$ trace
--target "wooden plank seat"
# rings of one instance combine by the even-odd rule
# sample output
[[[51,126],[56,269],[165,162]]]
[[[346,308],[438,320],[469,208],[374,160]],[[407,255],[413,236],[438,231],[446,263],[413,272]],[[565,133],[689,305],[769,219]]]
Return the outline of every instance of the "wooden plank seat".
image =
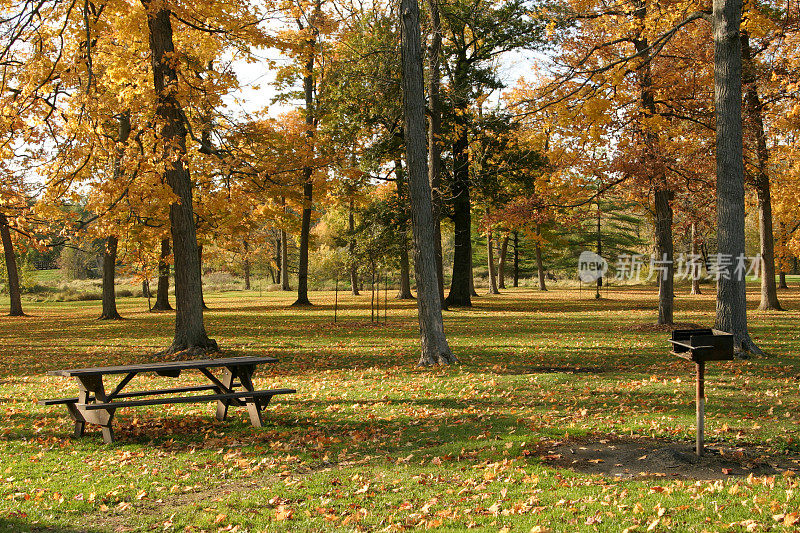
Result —
[[[219,387],[215,385],[201,385],[197,386],[181,387],[175,388],[159,389],[151,391],[139,391],[124,393],[118,393],[114,398],[128,398],[145,396],[169,394],[174,393],[197,392],[212,390],[220,391]],[[78,403],[78,397],[71,398],[51,399],[39,400],[37,403],[44,406],[74,403]],[[233,382],[232,387],[242,386],[237,382]],[[94,400],[94,396],[90,396],[88,400]]]
[[[156,398],[140,400],[122,401],[116,401],[104,403],[95,403],[81,404],[80,406],[88,410],[92,410],[127,407],[187,403],[199,403],[207,401],[222,400],[245,399],[259,399],[266,398],[266,402],[262,405],[266,405],[273,396],[283,394],[292,394],[296,393],[296,389],[272,389],[274,390],[244,391],[235,393],[202,395],[181,397],[165,398]]]
[[[278,362],[272,357],[236,357],[193,361],[184,361],[50,371],[50,375],[73,377],[78,381],[79,393],[77,397],[39,400],[40,406],[65,405],[69,413],[75,421],[75,437],[83,436],[86,423],[100,424],[105,443],[113,442],[112,420],[117,409],[129,407],[216,401],[216,418],[221,421],[226,419],[229,406],[246,406],[252,425],[262,427],[261,410],[265,408],[275,395],[292,394],[297,390],[288,388],[256,390],[253,384],[252,376],[258,364]],[[122,391],[138,374],[151,373],[164,377],[177,378],[185,370],[197,370],[209,380],[210,384],[128,392]],[[112,391],[107,393],[102,379],[110,375],[123,375]],[[210,369],[222,369],[221,377],[215,376]],[[185,395],[186,393],[213,391],[212,394]]]

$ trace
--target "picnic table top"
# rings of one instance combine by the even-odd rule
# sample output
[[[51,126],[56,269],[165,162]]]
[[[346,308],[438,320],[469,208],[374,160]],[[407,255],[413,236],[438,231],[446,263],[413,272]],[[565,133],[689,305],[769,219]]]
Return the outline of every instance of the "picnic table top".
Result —
[[[124,374],[134,372],[155,372],[169,370],[184,370],[204,368],[213,368],[234,366],[255,365],[265,363],[276,363],[277,359],[270,357],[243,356],[245,357],[238,357],[184,361],[177,361],[158,363],[150,363],[103,367],[60,370],[49,371],[48,375],[67,377],[75,377],[91,375]]]

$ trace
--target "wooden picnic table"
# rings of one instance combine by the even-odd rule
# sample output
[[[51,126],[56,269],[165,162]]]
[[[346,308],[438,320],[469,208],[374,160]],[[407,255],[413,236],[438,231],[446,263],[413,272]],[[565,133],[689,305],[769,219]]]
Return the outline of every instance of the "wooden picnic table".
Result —
[[[140,364],[50,371],[49,375],[76,378],[79,390],[77,397],[57,399],[39,400],[40,405],[65,405],[75,422],[75,437],[82,437],[87,423],[100,425],[104,441],[110,444],[114,438],[111,422],[117,409],[124,407],[217,401],[216,418],[221,421],[226,419],[229,405],[246,406],[253,426],[261,427],[263,423],[261,412],[275,395],[296,393],[294,389],[255,390],[252,377],[258,364],[276,363],[277,359],[269,357],[234,357],[230,358]],[[209,380],[211,384],[129,392],[122,391],[138,374],[153,373],[160,376],[177,378],[185,370],[197,370]],[[110,392],[106,392],[104,380],[108,376],[123,376]],[[211,394],[187,395],[185,394],[212,390]],[[215,376],[211,369],[223,369],[220,377]]]

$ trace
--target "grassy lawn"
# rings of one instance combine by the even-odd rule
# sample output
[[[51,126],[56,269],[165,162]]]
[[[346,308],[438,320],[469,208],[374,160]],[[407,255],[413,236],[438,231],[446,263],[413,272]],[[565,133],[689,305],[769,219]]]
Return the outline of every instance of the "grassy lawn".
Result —
[[[473,309],[447,312],[445,328],[461,364],[449,369],[418,369],[416,304],[390,300],[387,324],[369,322],[369,297],[340,296],[339,322],[333,325],[333,293],[312,293],[313,310],[290,309],[292,294],[247,292],[208,294],[207,328],[220,346],[239,355],[273,355],[281,362],[256,374],[256,387],[296,387],[297,395],[278,397],[265,413],[265,428],[251,428],[245,409],[235,409],[227,422],[214,422],[212,404],[143,407],[121,410],[116,417],[117,443],[106,446],[92,425],[83,439],[70,438],[72,424],[63,406],[38,407],[35,400],[72,394],[77,389],[72,381],[43,375],[49,369],[143,362],[171,340],[173,314],[148,314],[145,299],[121,298],[119,307],[126,321],[98,323],[99,302],[28,304],[26,319],[0,318],[0,531],[400,531],[414,529],[505,531],[793,531],[800,522],[800,490],[795,472],[800,469],[800,291],[796,287],[780,293],[786,312],[751,312],[751,333],[770,357],[708,365],[707,376],[707,440],[722,452],[693,467],[648,460],[671,446],[690,451],[694,433],[694,385],[691,364],[668,355],[667,334],[647,327],[655,318],[656,291],[645,287],[613,287],[600,302],[587,291],[519,289],[476,299]],[[691,298],[682,286],[676,301],[677,321],[711,325],[714,315],[713,288]],[[175,386],[176,379],[141,377],[148,386]],[[644,449],[642,457],[622,460],[613,451]],[[605,446],[606,459],[588,456],[591,446]],[[179,383],[205,382],[188,372]],[[758,302],[755,284],[748,299]]]

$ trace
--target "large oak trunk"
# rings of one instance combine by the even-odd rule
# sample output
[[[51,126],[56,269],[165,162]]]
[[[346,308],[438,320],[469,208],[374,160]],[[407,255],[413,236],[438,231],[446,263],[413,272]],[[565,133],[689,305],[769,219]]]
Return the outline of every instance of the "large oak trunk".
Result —
[[[4,213],[0,213],[0,235],[2,242],[7,272],[9,294],[10,298],[10,307],[9,316],[24,316],[21,300],[21,293],[15,253],[11,236],[8,220]]]
[[[717,229],[719,253],[735,262],[745,257],[745,217],[743,152],[741,107],[742,103],[742,65],[740,37],[739,33],[742,10],[742,0],[713,0],[713,16],[715,55],[715,89],[717,201]],[[760,351],[751,340],[747,327],[746,286],[744,277],[731,274],[728,278],[721,276],[717,283],[716,328],[734,334],[737,352]]]
[[[217,343],[208,337],[204,324],[200,262],[193,209],[193,196],[192,185],[186,163],[186,132],[182,107],[175,96],[178,78],[174,63],[176,56],[174,46],[170,11],[156,3],[151,10],[151,0],[141,0],[148,11],[149,41],[156,98],[157,135],[160,141],[164,166],[164,178],[179,200],[171,204],[169,214],[174,252],[176,299],[175,339],[164,353],[173,353],[181,351],[198,352],[217,351]]]
[[[741,36],[743,67],[743,82],[745,86],[745,109],[748,115],[749,128],[756,144],[756,160],[755,183],[759,214],[760,253],[762,262],[760,310],[782,310],[777,295],[775,272],[774,241],[770,186],[770,180],[768,172],[769,155],[762,115],[762,108],[758,91],[755,67],[747,31],[743,30]]]
[[[401,20],[401,49],[403,76],[403,101],[405,124],[406,160],[408,168],[409,193],[412,210],[412,225],[414,240],[418,314],[421,336],[421,352],[420,365],[450,364],[456,362],[445,337],[436,266],[435,237],[435,226],[428,175],[425,133],[425,108],[418,0],[401,0],[400,14]]]

